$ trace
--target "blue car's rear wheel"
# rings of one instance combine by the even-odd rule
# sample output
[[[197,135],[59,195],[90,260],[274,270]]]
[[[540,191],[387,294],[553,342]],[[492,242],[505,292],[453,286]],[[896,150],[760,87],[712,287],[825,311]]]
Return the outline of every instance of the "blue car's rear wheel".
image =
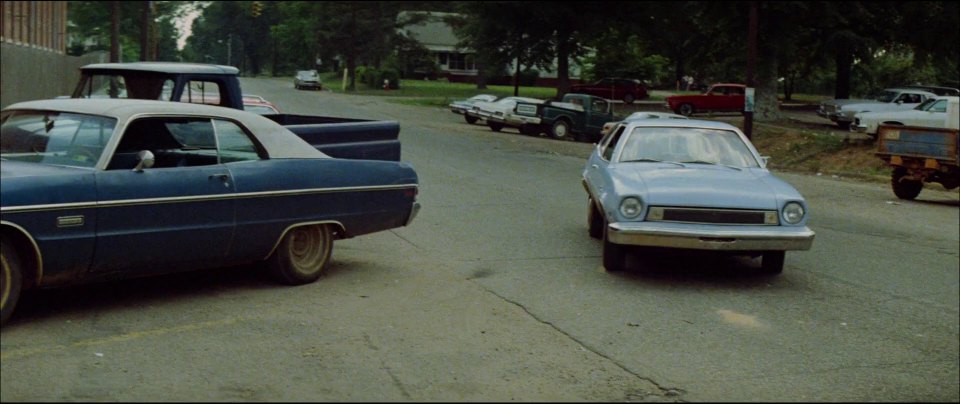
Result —
[[[22,270],[16,252],[11,244],[5,239],[0,239],[0,324],[5,323],[12,314],[19,299],[22,286]]]
[[[290,230],[284,237],[273,254],[268,260],[268,266],[280,282],[292,285],[298,285],[313,282],[321,276],[331,255],[333,243],[333,238],[329,225],[312,225],[299,227]]]

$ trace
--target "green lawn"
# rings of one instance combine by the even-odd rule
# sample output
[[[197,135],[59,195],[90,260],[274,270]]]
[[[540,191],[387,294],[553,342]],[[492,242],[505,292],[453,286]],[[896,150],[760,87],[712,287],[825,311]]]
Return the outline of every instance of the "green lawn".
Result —
[[[478,90],[474,83],[452,83],[443,79],[429,81],[425,80],[403,79],[400,84],[400,89],[394,90],[373,89],[357,82],[357,90],[353,94],[372,96],[384,96],[393,97],[392,102],[411,105],[432,106],[446,107],[451,101],[465,99],[478,94],[493,94],[501,97],[514,95],[514,86],[502,85],[490,85],[484,90]],[[519,96],[541,99],[552,98],[556,96],[556,87],[540,87],[520,86],[518,92]],[[327,72],[321,75],[325,87],[334,92],[342,92],[342,75]],[[666,96],[677,94],[696,94],[700,92],[688,91],[653,90],[646,101],[663,101]],[[794,94],[793,98],[794,102],[815,103],[827,97],[814,95]]]

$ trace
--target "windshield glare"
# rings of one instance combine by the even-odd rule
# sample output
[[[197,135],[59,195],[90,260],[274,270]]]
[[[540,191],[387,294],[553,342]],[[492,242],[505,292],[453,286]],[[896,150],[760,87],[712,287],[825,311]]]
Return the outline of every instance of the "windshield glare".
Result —
[[[105,146],[112,134],[116,123],[116,119],[98,116],[50,111],[5,111],[0,117],[0,158],[7,160],[25,161],[46,164],[80,167],[94,167],[99,160]]]
[[[759,164],[747,145],[736,132],[728,130],[699,128],[636,127],[624,142],[619,159],[620,162],[639,160],[653,160],[675,162],[686,162],[699,161],[743,168],[759,167]]]

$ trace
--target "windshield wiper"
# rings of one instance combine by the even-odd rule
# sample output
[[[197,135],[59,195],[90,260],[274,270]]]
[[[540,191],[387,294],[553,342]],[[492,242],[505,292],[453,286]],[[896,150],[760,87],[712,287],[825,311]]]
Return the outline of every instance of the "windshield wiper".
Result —
[[[620,161],[621,163],[638,162],[647,162],[666,163],[675,164],[680,166],[684,166],[681,163],[673,161],[665,161],[656,159],[646,158],[638,158],[640,159],[624,160]]]
[[[743,170],[742,169],[738,167],[722,164],[715,162],[706,161],[702,160],[693,160],[689,161],[684,161],[680,163],[689,164],[701,164],[716,165],[725,167],[733,169],[739,171]]]

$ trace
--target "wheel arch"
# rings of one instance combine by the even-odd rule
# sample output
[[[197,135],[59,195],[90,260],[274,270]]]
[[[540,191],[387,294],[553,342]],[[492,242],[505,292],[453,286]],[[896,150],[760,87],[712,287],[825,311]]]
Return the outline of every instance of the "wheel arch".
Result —
[[[42,255],[38,245],[35,240],[26,229],[16,224],[6,221],[0,221],[0,234],[5,239],[10,241],[14,249],[17,253],[24,272],[22,275],[24,289],[41,285],[42,271],[43,266]]]
[[[296,223],[288,226],[283,230],[264,259],[267,259],[272,256],[287,234],[293,229],[306,226],[321,225],[334,225],[334,239],[343,239],[348,237],[345,227],[341,222],[332,220],[325,220],[323,221],[316,221]]]

